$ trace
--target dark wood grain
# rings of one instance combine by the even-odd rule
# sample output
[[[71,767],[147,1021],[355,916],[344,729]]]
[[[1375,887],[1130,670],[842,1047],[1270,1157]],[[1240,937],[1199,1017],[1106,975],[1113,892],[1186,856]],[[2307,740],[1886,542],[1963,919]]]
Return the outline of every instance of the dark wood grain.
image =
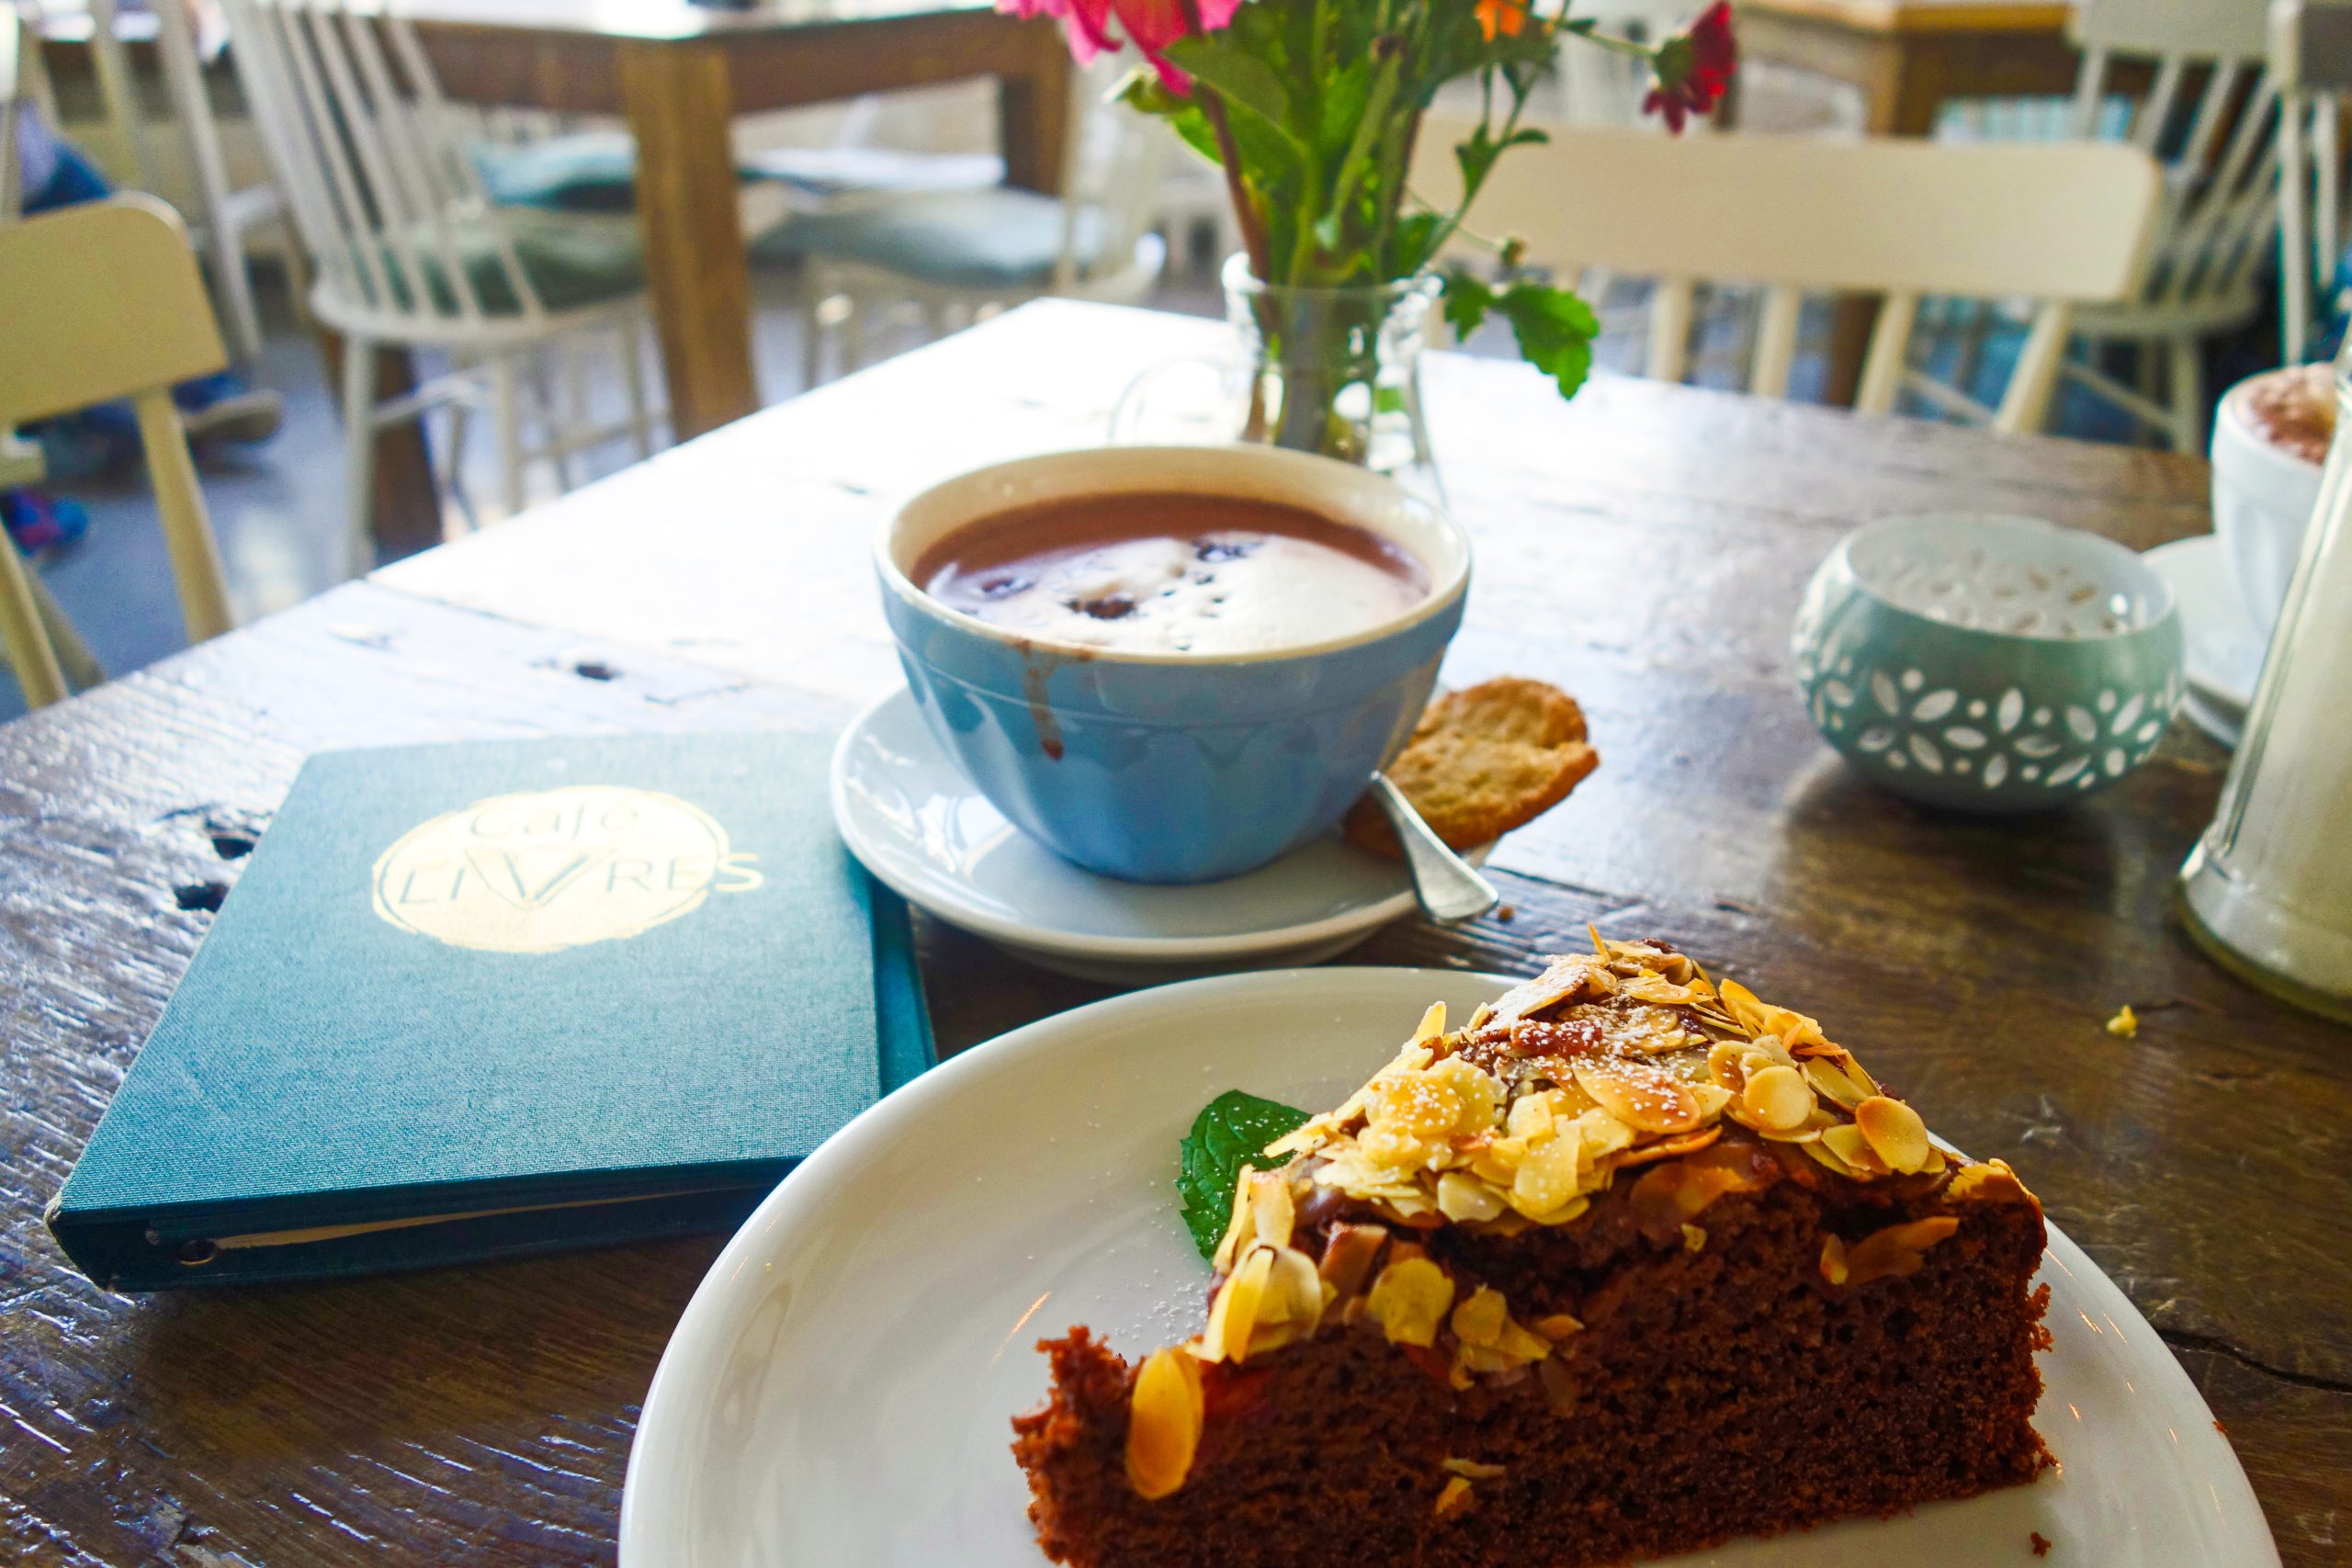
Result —
[[[654,1361],[716,1239],[413,1277],[187,1299],[108,1297],[67,1269],[39,1220],[299,761],[322,747],[553,731],[832,725],[897,680],[869,581],[869,533],[898,494],[978,461],[1099,439],[1105,410],[1138,367],[1216,343],[1213,326],[1096,307],[1037,306],[713,434],[544,509],[0,730],[0,1546],[32,1562],[532,1563],[607,1560],[628,1438]],[[1477,581],[1449,680],[1514,670],[1559,681],[1584,701],[1604,765],[1563,807],[1507,841],[1496,859],[1509,909],[1454,932],[1400,922],[1359,949],[1360,960],[1512,970],[1600,930],[1668,935],[1725,971],[1815,1010],[1963,1148],[2010,1159],[2179,1354],[2243,1457],[2290,1565],[2341,1562],[2352,1515],[2352,1263],[2339,1241],[2352,1186],[2352,1032],[2283,1010],[2200,960],[2170,919],[2170,876],[2213,803],[2223,758],[2185,728],[2132,779],[2059,816],[1992,823],[1925,812],[1861,785],[1814,736],[1791,694],[1784,637],[1804,580],[1841,532],[1874,515],[1945,507],[2036,513],[2143,546],[2205,528],[2205,468],[2190,459],[1979,434],[1607,379],[1566,407],[1523,367],[1444,357],[1430,368],[1431,417],[1454,508],[1477,539]],[[941,1038],[957,1047],[1103,992],[1012,964],[973,939],[925,923],[921,946]],[[2100,1027],[2124,1000],[2144,1019],[2133,1042]]]

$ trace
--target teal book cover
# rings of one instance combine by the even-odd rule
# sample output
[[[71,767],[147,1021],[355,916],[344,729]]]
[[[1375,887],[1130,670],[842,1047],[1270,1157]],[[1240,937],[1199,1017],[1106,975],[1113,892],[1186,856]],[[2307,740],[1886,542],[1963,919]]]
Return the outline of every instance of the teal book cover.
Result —
[[[797,1160],[880,1096],[933,1061],[904,903],[865,876],[837,841],[826,797],[828,737],[757,732],[538,739],[330,752],[305,764],[48,1216],[74,1262],[100,1283],[127,1291],[336,1276],[628,1241],[734,1224]]]

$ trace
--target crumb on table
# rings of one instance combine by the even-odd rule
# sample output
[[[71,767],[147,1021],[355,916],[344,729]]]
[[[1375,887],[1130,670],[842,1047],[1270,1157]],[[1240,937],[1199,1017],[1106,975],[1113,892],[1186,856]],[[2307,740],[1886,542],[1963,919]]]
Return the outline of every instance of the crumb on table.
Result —
[[[2109,1034],[2126,1039],[2136,1038],[2139,1025],[2138,1017],[2132,1006],[2127,1003],[2121,1006],[2113,1017],[2107,1021],[2104,1026]]]
[[[1498,921],[1507,923],[1515,919],[1516,910],[1513,905],[1504,904],[1496,908],[1496,918]]]
[[[2030,1539],[2033,1554],[2038,1557],[2046,1556],[2052,1549],[2052,1542],[2037,1531],[2030,1533]]]

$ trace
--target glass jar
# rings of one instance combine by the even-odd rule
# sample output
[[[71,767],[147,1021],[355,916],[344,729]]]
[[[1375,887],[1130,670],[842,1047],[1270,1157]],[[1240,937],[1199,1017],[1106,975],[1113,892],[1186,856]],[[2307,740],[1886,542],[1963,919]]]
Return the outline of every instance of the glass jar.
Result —
[[[1389,283],[1340,288],[1292,288],[1262,284],[1250,272],[1246,255],[1231,257],[1224,272],[1228,320],[1238,336],[1240,439],[1332,457],[1385,473],[1432,467],[1419,372],[1427,317],[1439,294],[1437,279],[1427,275]]]
[[[1189,356],[1157,365],[1130,384],[1111,418],[1112,439],[1117,443],[1239,441],[1313,453],[1371,468],[1442,500],[1423,411],[1419,372],[1428,315],[1439,294],[1439,280],[1430,274],[1389,283],[1338,288],[1294,288],[1263,284],[1250,274],[1246,255],[1236,254],[1222,274],[1233,338],[1225,356]],[[1212,386],[1185,399],[1167,387],[1185,367],[1204,368]]]
[[[2214,820],[2187,860],[2180,877],[2184,919],[2193,937],[2224,966],[2290,1002],[2352,1021],[2352,342],[2335,368],[2335,427],[2314,511]]]

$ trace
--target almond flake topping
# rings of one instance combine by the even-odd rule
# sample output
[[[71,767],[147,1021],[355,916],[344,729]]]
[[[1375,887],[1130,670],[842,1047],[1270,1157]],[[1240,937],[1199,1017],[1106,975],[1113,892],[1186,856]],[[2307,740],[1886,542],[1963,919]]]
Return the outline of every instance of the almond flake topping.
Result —
[[[1142,1364],[1130,1394],[1130,1418],[1125,1450],[1125,1466],[1131,1484],[1147,1501],[1165,1497],[1180,1488],[1190,1472],[1204,1423],[1204,1399],[1200,1365],[1193,1356],[1165,1348],[1153,1353]]]
[[[1244,1170],[1215,1264],[1220,1280],[1204,1331],[1185,1348],[1196,1361],[1238,1363],[1327,1329],[1369,1322],[1460,1389],[1480,1376],[1509,1382],[1538,1373],[1545,1398],[1566,1419],[1582,1393],[1553,1349],[1582,1327],[1561,1305],[1518,1321],[1498,1291],[1438,1263],[1415,1238],[1448,1225],[1494,1236],[1576,1224],[1613,1187],[1625,1186],[1625,1213],[1655,1244],[1705,1250],[1704,1212],[1727,1194],[1760,1191],[1785,1176],[1866,1183],[1939,1179],[1951,1166],[1916,1111],[1891,1095],[1811,1017],[1764,1000],[1736,981],[1713,982],[1695,961],[1656,943],[1607,941],[1595,934],[1592,953],[1564,955],[1451,1032],[1444,1006],[1432,1005],[1395,1056],[1335,1110],[1313,1117],[1264,1152],[1275,1169]],[[1833,1288],[1912,1273],[1961,1221],[1941,1213],[1849,1242],[1825,1235],[1818,1269]],[[1949,1179],[1949,1201],[2035,1201],[2005,1165],[1964,1165]],[[1354,1201],[1332,1220],[1324,1189]]]

